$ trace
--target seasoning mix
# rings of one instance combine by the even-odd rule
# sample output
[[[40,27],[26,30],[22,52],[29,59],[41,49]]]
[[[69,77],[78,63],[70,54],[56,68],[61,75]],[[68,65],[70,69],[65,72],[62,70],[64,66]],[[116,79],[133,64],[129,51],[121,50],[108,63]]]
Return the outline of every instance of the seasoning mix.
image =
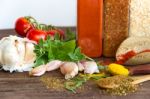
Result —
[[[64,79],[63,79],[56,77],[55,77],[44,76],[40,78],[40,81],[49,89],[51,89],[59,91],[64,90],[64,86],[63,82],[64,84]]]
[[[125,76],[121,75],[116,75],[118,76],[107,77],[109,78],[103,78],[98,81],[98,85],[102,86],[107,85],[118,85],[118,87],[114,87],[105,89],[102,90],[110,94],[115,95],[126,95],[130,93],[134,92],[138,90],[138,85],[133,85],[132,83],[133,79],[130,77]]]

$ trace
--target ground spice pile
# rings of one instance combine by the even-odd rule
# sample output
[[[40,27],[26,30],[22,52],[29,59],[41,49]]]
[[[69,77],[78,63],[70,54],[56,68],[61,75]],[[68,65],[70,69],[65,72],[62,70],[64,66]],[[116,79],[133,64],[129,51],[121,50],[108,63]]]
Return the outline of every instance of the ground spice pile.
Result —
[[[43,84],[44,82],[44,86],[45,84],[48,89],[53,89],[58,91],[63,90],[64,90],[64,79],[63,79],[56,77],[50,77],[44,76],[40,78],[40,80]]]
[[[124,95],[128,95],[126,94],[131,93],[137,91],[138,87],[138,85],[133,85],[132,83],[133,79],[130,77],[119,75],[111,77],[100,79],[102,80],[99,80],[98,84],[105,85],[118,85],[118,87],[110,88],[105,89],[104,91],[110,94],[115,95],[121,95],[119,96]]]

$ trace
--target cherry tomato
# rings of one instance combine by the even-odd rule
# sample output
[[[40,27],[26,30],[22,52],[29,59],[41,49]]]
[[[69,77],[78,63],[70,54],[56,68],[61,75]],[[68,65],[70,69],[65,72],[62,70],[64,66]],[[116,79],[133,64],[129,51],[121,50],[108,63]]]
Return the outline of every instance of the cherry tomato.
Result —
[[[34,29],[30,30],[27,34],[27,38],[31,40],[36,41],[38,43],[40,39],[41,39],[45,40],[47,35],[47,32],[42,30]]]
[[[57,30],[50,30],[47,32],[50,36],[54,36],[55,34],[56,32],[57,34]]]
[[[32,29],[33,29],[33,25],[24,17],[19,17],[21,18],[18,18],[15,24],[15,30],[18,34],[19,35],[25,37],[28,31]]]
[[[64,36],[64,31],[63,31],[59,29],[53,30],[55,29],[51,30],[50,30],[46,33],[52,37],[54,37],[57,32],[60,36],[60,38],[62,38],[63,40]]]
[[[58,33],[62,36],[60,37],[64,37],[65,34],[63,30],[59,29],[57,29]]]

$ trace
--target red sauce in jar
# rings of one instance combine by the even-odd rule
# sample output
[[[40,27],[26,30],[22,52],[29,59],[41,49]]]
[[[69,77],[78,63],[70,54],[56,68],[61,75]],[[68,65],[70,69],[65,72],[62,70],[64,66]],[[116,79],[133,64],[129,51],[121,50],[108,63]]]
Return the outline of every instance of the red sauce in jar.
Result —
[[[102,27],[103,21],[102,23],[103,13],[103,0],[78,0],[78,7],[77,30],[77,34],[78,44],[81,49],[82,52],[86,55],[90,57],[100,57],[102,53]]]

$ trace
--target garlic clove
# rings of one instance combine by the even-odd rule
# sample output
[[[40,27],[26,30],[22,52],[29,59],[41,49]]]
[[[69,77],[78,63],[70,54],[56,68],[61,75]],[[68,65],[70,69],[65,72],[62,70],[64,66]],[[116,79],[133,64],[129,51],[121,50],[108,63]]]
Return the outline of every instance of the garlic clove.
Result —
[[[13,46],[15,46],[17,51],[20,58],[20,63],[23,63],[25,55],[25,43],[16,39],[17,40],[14,40],[15,45]]]
[[[30,76],[39,76],[43,75],[46,71],[46,66],[45,65],[41,65],[41,66],[36,67],[32,69],[29,73]]]
[[[52,71],[57,69],[64,63],[62,61],[56,60],[52,60],[54,61],[50,61],[50,62],[46,64],[46,71]]]
[[[34,52],[34,44],[27,42],[25,44],[25,53],[24,62],[27,63],[33,63],[35,61],[36,57],[35,53]]]
[[[29,39],[25,37],[26,38],[22,38],[23,41],[26,42],[34,44],[36,44],[38,43],[32,40],[29,40]]]
[[[84,71],[84,65],[80,62],[78,62],[77,65],[80,72]]]
[[[11,40],[8,40],[4,42],[4,45],[6,45],[1,48],[2,54],[2,63],[1,61],[2,65],[7,65],[11,66],[12,64],[12,66],[19,65],[19,64],[21,60],[21,58],[20,58],[17,50],[16,49],[15,42]]]
[[[2,51],[0,49],[0,67],[2,64]]]
[[[76,63],[72,62],[67,62],[63,63],[60,67],[61,73],[65,75],[65,79],[70,79],[74,77],[78,74],[78,67]]]
[[[99,70],[97,65],[96,62],[92,61],[88,61],[83,63],[85,70],[84,68],[84,73],[91,74],[95,73],[99,73]]]

